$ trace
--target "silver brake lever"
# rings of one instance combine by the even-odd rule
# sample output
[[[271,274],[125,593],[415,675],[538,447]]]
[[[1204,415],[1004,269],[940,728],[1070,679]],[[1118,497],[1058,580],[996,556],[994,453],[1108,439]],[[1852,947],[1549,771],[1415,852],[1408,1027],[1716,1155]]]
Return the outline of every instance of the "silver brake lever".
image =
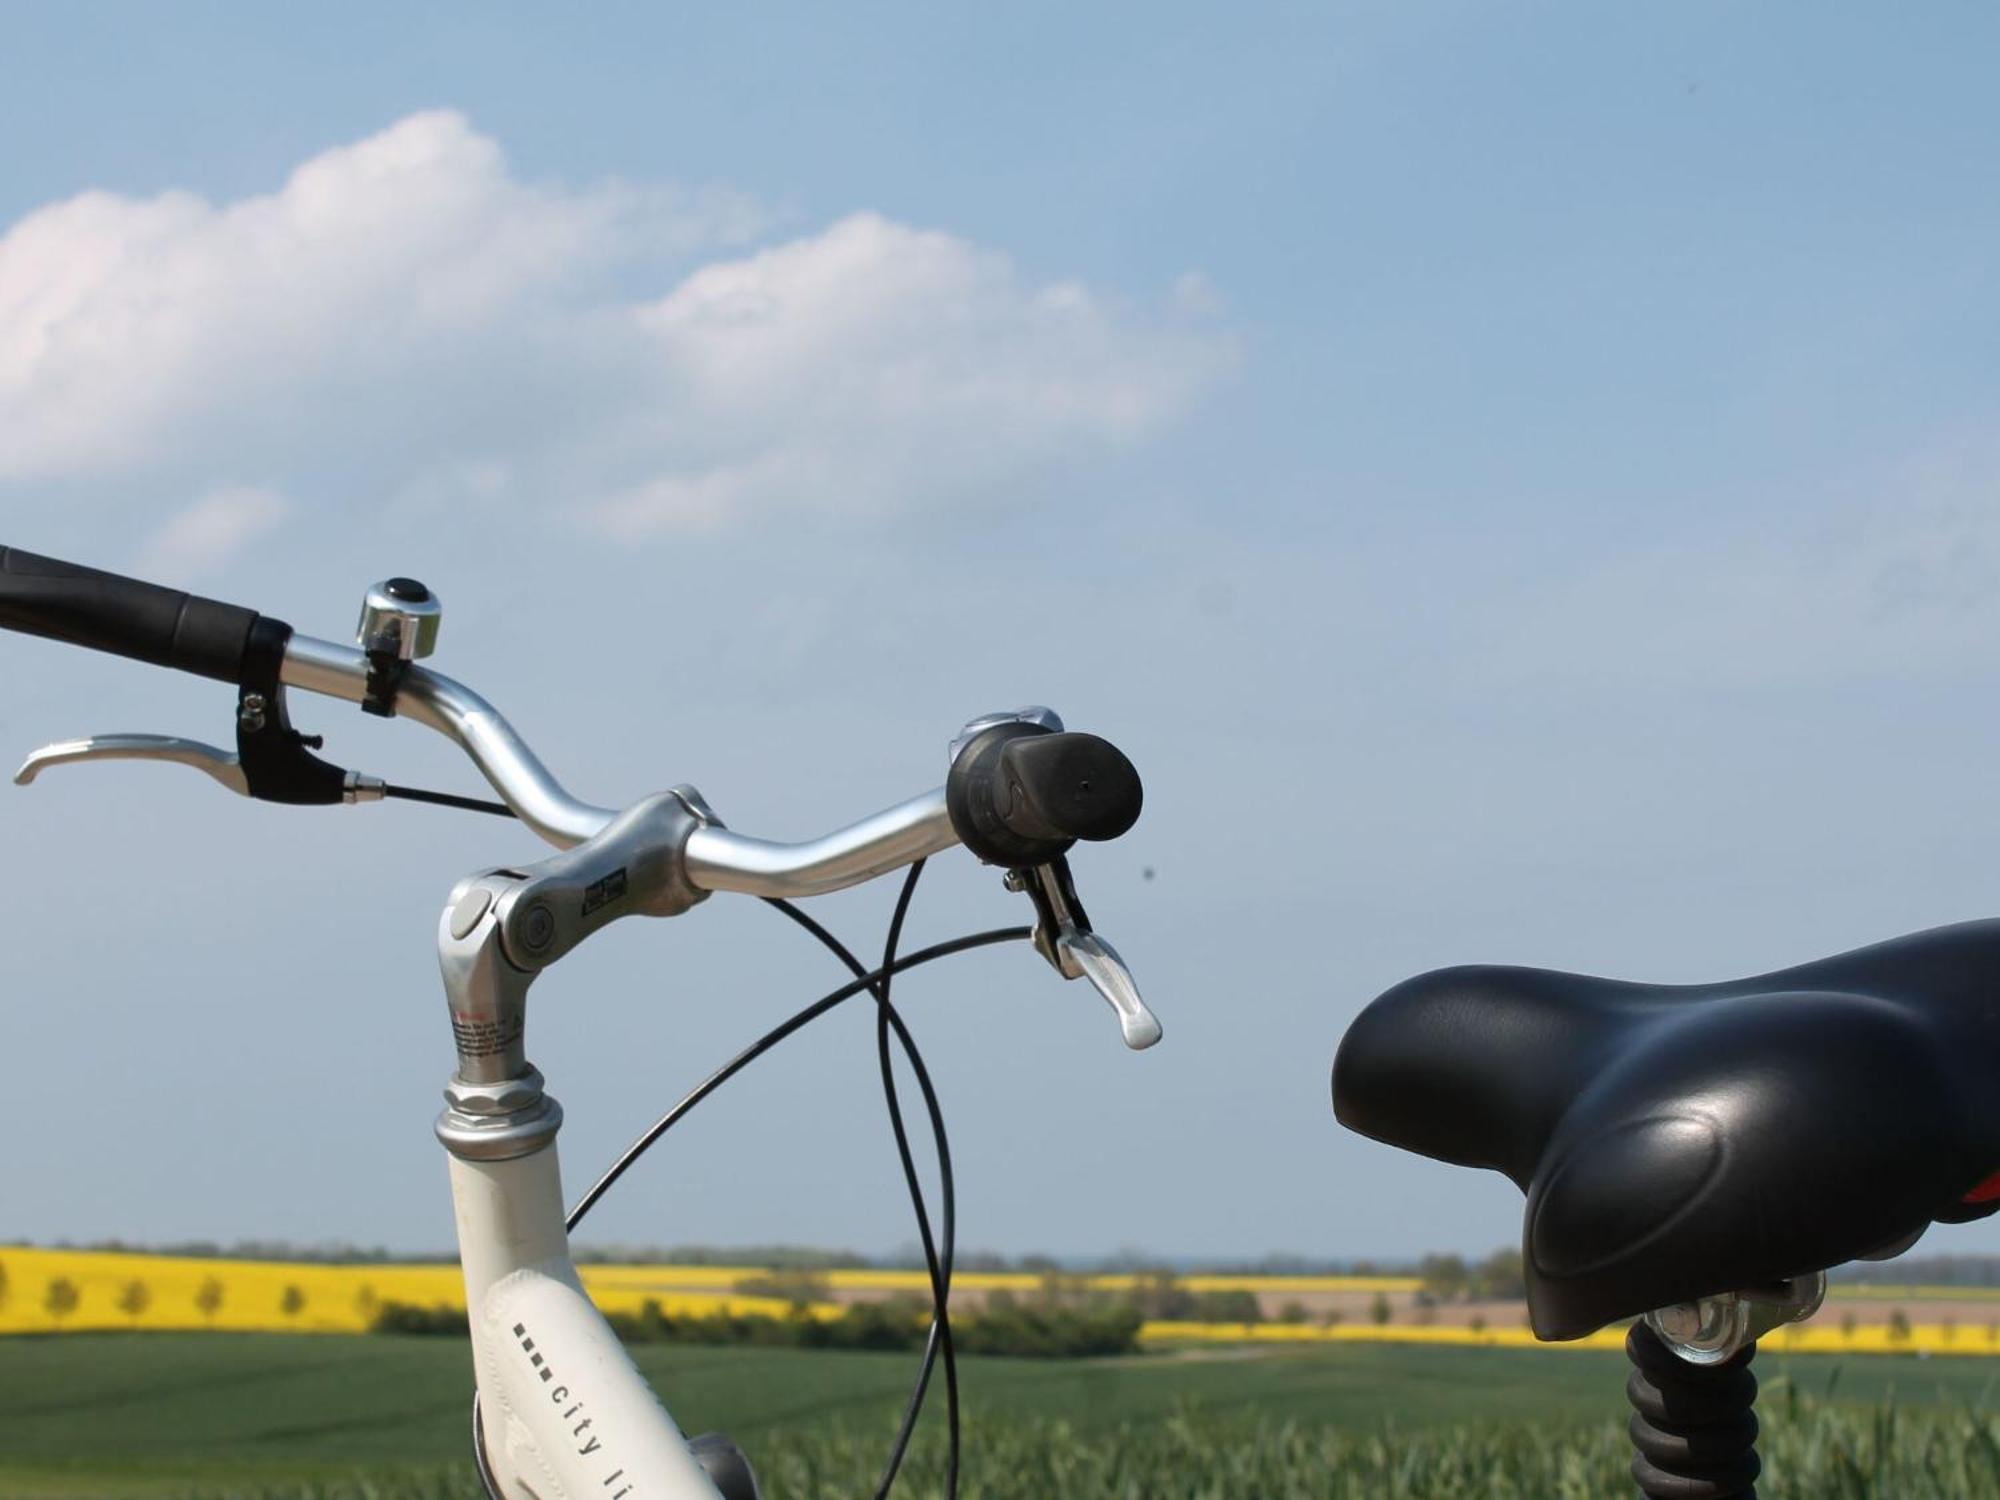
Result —
[[[1129,970],[1114,948],[1100,936],[1088,931],[1059,936],[1058,951],[1069,959],[1117,1013],[1125,1045],[1134,1050],[1142,1050],[1160,1041],[1163,1033],[1161,1025],[1142,1000]],[[1068,965],[1063,968],[1068,978]]]
[[[1091,930],[1073,889],[1065,859],[1058,859],[1026,871],[1010,871],[1005,879],[1009,889],[1030,894],[1039,915],[1032,939],[1037,951],[1066,979],[1085,978],[1117,1013],[1123,1039],[1128,1048],[1139,1051],[1157,1043],[1163,1035],[1161,1024],[1144,1003],[1132,975],[1117,951],[1103,938]]]
[[[185,765],[202,772],[232,792],[248,797],[250,789],[238,756],[201,742],[178,737],[144,734],[115,734],[94,736],[48,744],[30,753],[13,778],[17,785],[29,785],[48,766],[100,760],[149,760]]]
[[[53,743],[37,749],[27,757],[13,778],[17,785],[30,785],[45,768],[55,765],[108,760],[142,760],[184,765],[199,771],[237,795],[256,796],[239,756],[205,743],[180,737],[144,734],[110,734]],[[385,785],[381,778],[350,771],[344,773],[339,800],[352,803],[380,800],[385,794]]]

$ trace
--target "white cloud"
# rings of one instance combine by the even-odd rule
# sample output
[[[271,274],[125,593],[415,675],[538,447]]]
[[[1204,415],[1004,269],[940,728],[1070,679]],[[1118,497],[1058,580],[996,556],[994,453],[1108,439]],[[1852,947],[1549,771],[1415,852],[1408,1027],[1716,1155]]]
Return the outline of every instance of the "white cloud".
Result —
[[[181,191],[142,200],[93,191],[29,214],[0,237],[0,481],[171,479],[186,493],[248,470],[277,477],[304,504],[328,465],[363,466],[368,489],[452,504],[572,505],[620,533],[727,521],[749,508],[781,504],[876,513],[1018,479],[1063,455],[1139,440],[1182,411],[1233,359],[1202,282],[1187,280],[1157,313],[1138,314],[1076,284],[1029,282],[999,253],[862,213],[790,242],[722,259],[764,226],[743,197],[614,184],[577,189],[521,181],[496,146],[455,113],[433,111],[304,162],[275,193],[218,205]]]
[[[876,511],[1018,476],[1068,450],[1133,442],[1183,410],[1229,361],[1228,343],[1204,326],[1136,322],[1076,284],[1027,285],[1005,257],[952,237],[857,213],[813,236],[701,269],[635,316],[666,379],[652,452],[671,461],[599,506],[599,515],[620,531],[721,518],[747,507],[782,503]]]
[[[254,541],[274,529],[285,519],[292,506],[273,490],[254,487],[231,487],[212,491],[169,519],[154,532],[144,548],[137,571],[141,576],[169,581],[184,580],[226,568]]]

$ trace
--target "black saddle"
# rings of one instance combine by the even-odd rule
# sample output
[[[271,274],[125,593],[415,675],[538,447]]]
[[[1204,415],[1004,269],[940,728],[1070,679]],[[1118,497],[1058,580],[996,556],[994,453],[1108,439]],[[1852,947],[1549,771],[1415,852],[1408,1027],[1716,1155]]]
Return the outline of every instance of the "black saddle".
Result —
[[[1907,1245],[1933,1221],[1969,1221],[2000,1209],[2000,921],[1980,921],[1930,931],[1757,978],[1715,985],[1651,986],[1520,967],[1462,967],[1436,971],[1391,988],[1358,1016],[1341,1043],[1332,1074],[1336,1116],[1359,1133],[1445,1161],[1500,1170],[1527,1192],[1524,1255],[1531,1322],[1538,1337],[1561,1340],[1673,1303],[1759,1286]]]

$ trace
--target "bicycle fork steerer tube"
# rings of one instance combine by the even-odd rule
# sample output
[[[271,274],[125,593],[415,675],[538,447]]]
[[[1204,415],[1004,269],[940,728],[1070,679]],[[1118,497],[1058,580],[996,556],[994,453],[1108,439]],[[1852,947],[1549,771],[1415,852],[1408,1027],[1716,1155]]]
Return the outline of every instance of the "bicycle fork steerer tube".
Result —
[[[447,1151],[478,1387],[486,1461],[503,1497],[546,1500],[718,1500],[719,1491],[583,1289],[568,1248],[555,1140],[562,1113],[524,1053],[525,1001],[535,976],[607,923],[630,914],[675,916],[706,897],[685,875],[684,851],[688,835],[715,820],[697,795],[683,788],[639,802],[586,843],[530,866],[485,871],[459,882],[440,921],[438,944],[458,1061],[435,1132]]]

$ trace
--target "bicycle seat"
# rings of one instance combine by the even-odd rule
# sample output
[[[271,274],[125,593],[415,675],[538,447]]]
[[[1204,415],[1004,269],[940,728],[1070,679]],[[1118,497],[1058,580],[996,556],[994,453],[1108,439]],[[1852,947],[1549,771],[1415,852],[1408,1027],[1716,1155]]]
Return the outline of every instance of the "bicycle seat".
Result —
[[[1500,1170],[1527,1193],[1523,1252],[1531,1325],[1541,1339],[1577,1338],[1607,1323],[1694,1298],[1753,1288],[1904,1246],[1935,1221],[1970,1221],[2000,1206],[2000,920],[1944,927],[1756,978],[1710,985],[1654,986],[1530,968],[1475,966],[1439,970],[1396,985],[1363,1010],[1341,1042],[1332,1073],[1334,1109],[1343,1124],[1375,1139],[1445,1161]]]

